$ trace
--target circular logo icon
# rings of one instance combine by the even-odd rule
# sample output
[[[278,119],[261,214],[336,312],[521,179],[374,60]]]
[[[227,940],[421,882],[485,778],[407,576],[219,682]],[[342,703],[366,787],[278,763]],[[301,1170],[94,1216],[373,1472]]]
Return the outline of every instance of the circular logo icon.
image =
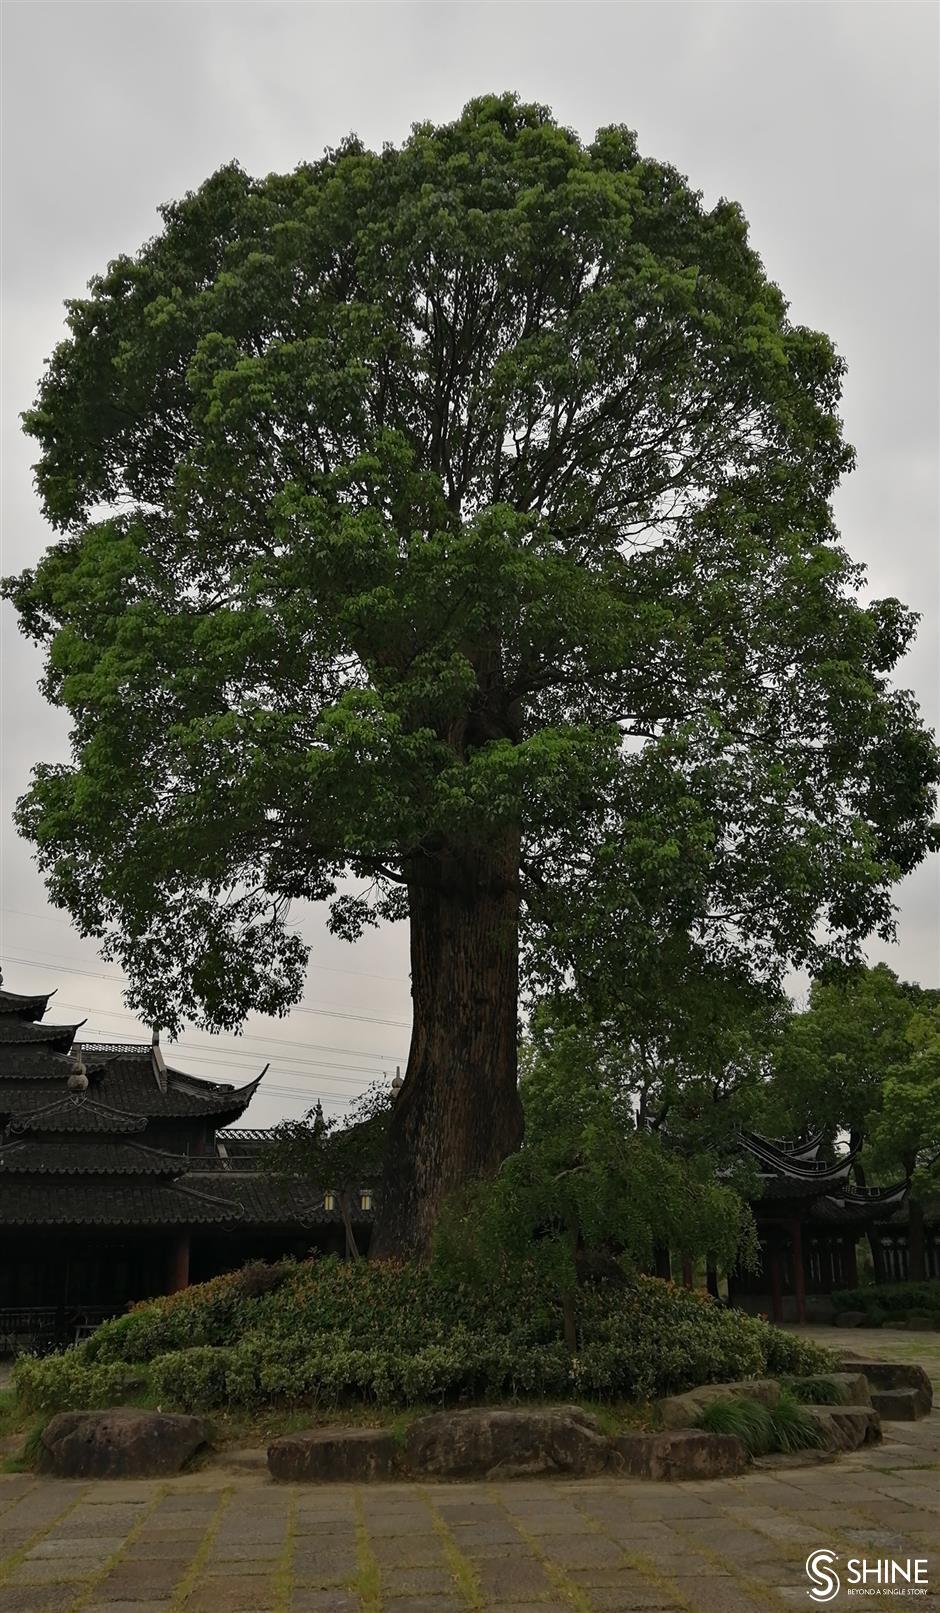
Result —
[[[808,1556],[805,1566],[806,1574],[813,1583],[808,1593],[809,1597],[818,1603],[825,1603],[832,1600],[840,1591],[840,1578],[833,1565],[837,1559],[833,1552],[826,1550],[817,1550]]]

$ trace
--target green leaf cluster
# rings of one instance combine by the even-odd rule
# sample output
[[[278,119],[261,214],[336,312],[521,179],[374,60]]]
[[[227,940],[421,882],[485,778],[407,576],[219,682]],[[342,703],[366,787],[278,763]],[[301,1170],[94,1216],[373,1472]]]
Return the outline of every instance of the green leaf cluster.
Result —
[[[522,1262],[534,1261],[553,1278],[562,1294],[570,1296],[591,1256],[606,1251],[613,1269],[648,1269],[658,1248],[669,1248],[689,1258],[701,1257],[724,1269],[756,1259],[755,1231],[749,1209],[731,1181],[719,1179],[711,1154],[683,1152],[667,1135],[644,1130],[638,1121],[632,1070],[610,1059],[610,1049],[583,1028],[562,1024],[530,1046],[521,1086],[527,1127],[522,1148],[505,1160],[495,1180],[474,1185],[451,1201],[438,1229],[435,1258],[439,1269],[471,1282],[487,1281],[510,1257]]]
[[[767,1127],[791,1135],[823,1129],[831,1140],[845,1132],[853,1149],[861,1150],[860,1167],[865,1177],[884,1182],[907,1177],[917,1199],[929,1200],[940,1187],[940,993],[899,979],[882,963],[873,968],[832,974],[813,983],[806,1009],[793,1015],[774,1049],[773,1075],[762,1096]]]
[[[540,106],[505,95],[477,98],[449,125],[419,124],[401,147],[370,152],[355,137],[291,173],[254,180],[232,164],[162,211],[161,230],[134,255],[117,257],[68,308],[68,334],[52,355],[25,425],[38,444],[37,487],[58,539],[34,568],[6,584],[26,631],[46,646],[45,694],[70,717],[72,761],[39,767],[17,813],[56,902],[128,972],[132,1007],[154,1023],[238,1027],[248,1010],[282,1013],[300,996],[307,950],[286,921],[291,899],[334,899],[339,934],[406,911],[402,894],[505,834],[522,848],[518,877],[528,978],[539,985],[663,978],[684,948],[689,967],[776,980],[786,965],[853,955],[869,932],[891,933],[891,887],[928,849],[936,755],[910,697],[890,683],[915,621],[897,601],[858,603],[860,574],[837,544],[830,495],[852,460],[836,415],[843,367],[827,337],[793,322],[730,201],[709,207],[678,171],[641,154],[629,129],[611,126],[584,143]]]
[[[556,1293],[550,1277],[533,1265],[508,1265],[483,1287],[442,1283],[425,1265],[329,1260],[284,1264],[284,1279],[261,1295],[238,1272],[143,1305],[103,1326],[86,1341],[56,1356],[20,1358],[13,1371],[18,1403],[26,1411],[106,1403],[131,1383],[166,1407],[205,1410],[224,1405],[252,1408],[288,1404],[402,1404],[522,1398],[649,1398],[716,1380],[762,1375],[767,1370],[813,1371],[829,1364],[825,1351],[706,1298],[652,1278],[638,1277],[625,1287],[592,1286],[577,1297],[580,1350],[573,1359],[563,1341]]]

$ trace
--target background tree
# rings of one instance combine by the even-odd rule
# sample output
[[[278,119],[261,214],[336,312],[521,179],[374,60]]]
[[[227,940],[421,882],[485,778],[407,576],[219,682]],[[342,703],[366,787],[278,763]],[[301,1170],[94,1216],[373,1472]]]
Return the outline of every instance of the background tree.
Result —
[[[666,1137],[685,1154],[712,1150],[728,1156],[738,1153],[735,1138],[740,1127],[753,1125],[766,1108],[766,1085],[773,1067],[774,1054],[793,1012],[785,993],[711,961],[684,936],[674,935],[658,959],[632,975],[617,938],[611,940],[600,968],[588,975],[573,958],[569,985],[541,999],[531,1019],[533,1045],[541,1056],[552,1058],[555,1038],[569,1030],[584,1042],[630,1095],[632,1120],[637,1130]]]
[[[580,1278],[622,1279],[624,1270],[649,1268],[658,1249],[675,1248],[689,1259],[700,1257],[721,1268],[755,1259],[756,1234],[748,1206],[737,1189],[747,1181],[744,1169],[718,1179],[713,1155],[679,1150],[666,1136],[638,1126],[634,1085],[621,1060],[595,1036],[565,1025],[527,1044],[521,1088],[526,1122],[523,1147],[505,1160],[495,1178],[472,1186],[447,1207],[438,1229],[435,1254],[442,1269],[472,1282],[488,1277],[514,1258],[550,1269],[557,1284],[569,1349],[577,1349],[575,1292]]]
[[[890,1069],[884,1084],[881,1107],[871,1119],[871,1153],[875,1168],[885,1175],[905,1174],[911,1183],[908,1202],[909,1278],[918,1282],[926,1279],[925,1214],[931,1206],[935,1214],[940,1203],[940,1011],[935,1004],[931,1012],[916,1012],[908,1029],[909,1056],[905,1063]]]
[[[285,1012],[302,992],[306,946],[284,922],[291,898],[334,899],[333,926],[347,936],[384,917],[409,919],[414,1027],[404,1089],[392,1115],[377,1252],[427,1248],[444,1193],[496,1165],[521,1139],[516,1057],[519,956],[534,984],[564,981],[577,954],[587,973],[614,936],[635,977],[678,942],[719,969],[773,979],[789,964],[852,956],[867,933],[891,931],[890,886],[925,853],[937,758],[910,699],[887,682],[914,629],[898,602],[857,603],[858,571],[838,546],[829,499],[851,460],[836,415],[843,366],[826,337],[797,325],[750,245],[740,208],[723,200],[711,209],[672,167],[642,157],[629,130],[608,127],[585,145],[541,108],[504,95],[474,100],[453,125],[419,125],[402,148],[370,153],[354,138],[289,175],[254,181],[232,165],[162,212],[163,230],[135,256],[117,259],[68,310],[69,335],[53,355],[26,426],[39,442],[38,488],[59,541],[10,588],[26,631],[48,646],[45,693],[72,715],[73,763],[39,767],[18,811],[56,902],[128,972],[130,1003],[153,1023],[237,1027],[247,1011]]]
[[[907,1031],[919,997],[919,988],[902,984],[885,964],[846,973],[841,971],[813,982],[805,1011],[792,1014],[774,1054],[773,1077],[765,1093],[764,1124],[783,1134],[807,1134],[822,1128],[832,1145],[839,1133],[846,1133],[850,1150],[860,1150],[868,1138],[870,1117],[881,1107],[884,1082],[889,1069],[905,1060],[908,1052]],[[859,1181],[865,1182],[864,1167],[859,1166]]]
[[[319,1103],[300,1120],[285,1120],[276,1126],[263,1156],[264,1167],[281,1177],[299,1176],[336,1195],[344,1226],[347,1254],[357,1258],[360,1253],[352,1222],[353,1194],[364,1186],[372,1186],[380,1176],[394,1096],[389,1088],[373,1085],[341,1116],[325,1116]]]
[[[881,965],[815,981],[805,1011],[793,1015],[776,1048],[772,1078],[764,1089],[762,1121],[771,1131],[804,1135],[822,1127],[831,1148],[841,1136],[858,1156],[853,1171],[860,1184],[908,1179],[912,1185],[908,1204],[910,1275],[916,1281],[924,1278],[924,1207],[937,1192],[936,1166],[940,1160],[940,993],[898,979],[886,965]],[[876,1276],[882,1276],[877,1235],[870,1238]]]

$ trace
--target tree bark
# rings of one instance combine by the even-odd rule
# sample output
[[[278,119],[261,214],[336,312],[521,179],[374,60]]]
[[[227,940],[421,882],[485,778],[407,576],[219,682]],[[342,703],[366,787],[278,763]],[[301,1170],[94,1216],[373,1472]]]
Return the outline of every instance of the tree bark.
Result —
[[[346,1258],[359,1259],[360,1253],[354,1233],[349,1210],[349,1197],[347,1189],[343,1189],[339,1195],[340,1208],[344,1226],[346,1245]]]
[[[517,1082],[519,835],[511,829],[485,847],[445,845],[412,861],[408,869],[413,1021],[408,1067],[390,1122],[378,1225],[369,1256],[427,1256],[444,1199],[473,1180],[492,1174],[521,1141],[523,1122]]]

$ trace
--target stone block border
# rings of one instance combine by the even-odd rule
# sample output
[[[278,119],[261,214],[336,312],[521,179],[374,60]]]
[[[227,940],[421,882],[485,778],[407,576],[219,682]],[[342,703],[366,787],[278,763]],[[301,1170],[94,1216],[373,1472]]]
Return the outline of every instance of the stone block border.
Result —
[[[751,1397],[773,1406],[781,1391],[777,1380],[742,1381],[708,1385],[659,1402],[662,1430],[606,1435],[596,1417],[576,1406],[466,1408],[439,1412],[416,1420],[401,1438],[388,1429],[320,1427],[274,1439],[267,1450],[267,1468],[275,1481],[359,1483],[395,1479],[501,1479],[558,1475],[570,1477],[627,1475],[661,1481],[714,1478],[740,1474],[750,1463],[744,1444],[732,1435],[713,1433],[694,1426],[704,1407],[718,1398]],[[41,1437],[38,1458],[39,1471],[69,1478],[147,1478],[177,1473],[210,1439],[209,1425],[201,1418],[126,1407],[100,1411],[61,1413],[51,1419]],[[909,1421],[928,1413],[933,1390],[924,1369],[912,1364],[844,1359],[841,1370],[827,1375],[851,1397],[851,1403],[807,1407],[822,1432],[829,1452],[850,1451],[881,1439],[881,1418]]]

